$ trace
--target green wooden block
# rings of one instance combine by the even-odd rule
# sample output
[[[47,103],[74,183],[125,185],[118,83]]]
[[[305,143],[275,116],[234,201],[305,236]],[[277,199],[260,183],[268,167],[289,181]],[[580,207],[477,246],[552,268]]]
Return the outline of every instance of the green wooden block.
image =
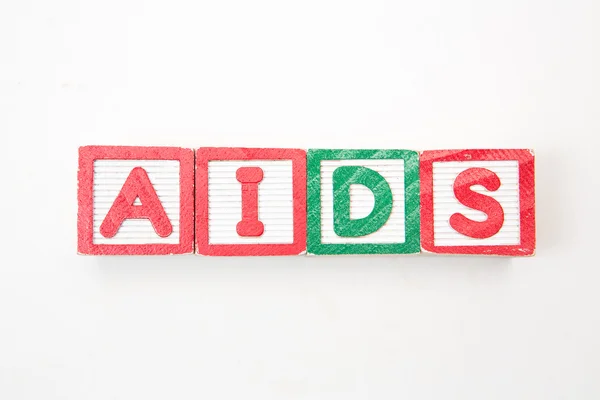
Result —
[[[307,253],[319,255],[355,254],[411,254],[420,252],[420,217],[419,213],[420,195],[419,170],[419,156],[417,152],[406,150],[340,150],[312,149],[307,152],[307,192],[308,222]]]

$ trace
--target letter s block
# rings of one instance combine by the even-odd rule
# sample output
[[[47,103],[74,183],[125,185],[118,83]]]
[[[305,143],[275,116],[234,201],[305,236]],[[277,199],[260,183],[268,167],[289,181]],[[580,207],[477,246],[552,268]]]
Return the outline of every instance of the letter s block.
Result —
[[[200,148],[196,154],[196,248],[198,254],[212,256],[247,256],[298,255],[304,253],[306,248],[306,151],[297,149],[204,148]]]
[[[421,221],[422,225],[421,242],[424,251],[445,254],[482,254],[512,256],[524,256],[533,255],[535,251],[535,205],[534,156],[530,150],[445,150],[441,151],[424,151],[421,156]]]
[[[157,255],[193,253],[194,203],[194,152],[190,149],[163,147],[88,146],[79,148],[78,199],[79,206],[78,219],[78,253],[89,255]]]
[[[324,150],[308,150],[308,253],[319,255],[350,254],[407,254],[420,252],[419,217],[419,157],[417,152],[405,150]]]

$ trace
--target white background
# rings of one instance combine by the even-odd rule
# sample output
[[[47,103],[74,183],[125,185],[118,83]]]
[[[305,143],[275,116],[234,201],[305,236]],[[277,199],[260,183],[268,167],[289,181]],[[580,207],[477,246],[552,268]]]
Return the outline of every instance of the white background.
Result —
[[[600,264],[597,257],[599,184],[596,176],[600,125],[600,2],[589,0],[265,1],[4,0],[0,5],[0,121],[2,217],[0,272],[0,398],[5,399],[518,399],[600,399]],[[538,255],[531,259],[427,256],[246,258],[156,257],[85,257],[76,255],[76,190],[77,146],[86,144],[389,148],[527,147],[537,150]]]

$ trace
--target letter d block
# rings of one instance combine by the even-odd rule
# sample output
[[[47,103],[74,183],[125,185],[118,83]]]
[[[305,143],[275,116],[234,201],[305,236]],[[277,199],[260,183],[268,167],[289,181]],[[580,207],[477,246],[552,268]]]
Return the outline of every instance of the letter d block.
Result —
[[[193,253],[194,203],[194,152],[190,149],[163,147],[86,146],[79,149],[78,198],[79,207],[78,218],[78,254],[97,255],[156,255]]]
[[[481,254],[511,256],[524,256],[533,255],[535,251],[535,207],[534,156],[530,150],[445,150],[441,151],[424,151],[421,156],[421,207],[422,221],[421,243],[424,251],[443,254]]]
[[[404,150],[309,150],[307,158],[308,168],[308,253],[319,255],[352,254],[407,254],[420,252],[419,187],[419,158],[417,152]]]

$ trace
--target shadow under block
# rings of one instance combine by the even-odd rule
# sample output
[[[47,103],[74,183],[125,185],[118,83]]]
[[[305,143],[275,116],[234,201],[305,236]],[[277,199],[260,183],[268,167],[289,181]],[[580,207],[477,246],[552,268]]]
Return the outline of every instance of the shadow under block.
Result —
[[[200,148],[196,153],[196,252],[201,255],[216,256],[268,256],[297,255],[305,253],[306,247],[306,151],[298,149]]]
[[[166,147],[92,146],[79,148],[78,195],[78,253],[88,255],[161,255],[194,253],[194,216],[194,152],[190,149]]]
[[[534,156],[532,150],[442,150],[438,151],[426,151],[421,154],[421,242],[423,251],[442,254],[497,255],[508,256],[526,256],[533,255],[535,251],[535,191]]]
[[[310,149],[307,155],[308,205],[308,226],[307,253],[318,255],[355,254],[411,254],[420,252],[419,187],[419,157],[417,152],[406,150],[340,150]]]

